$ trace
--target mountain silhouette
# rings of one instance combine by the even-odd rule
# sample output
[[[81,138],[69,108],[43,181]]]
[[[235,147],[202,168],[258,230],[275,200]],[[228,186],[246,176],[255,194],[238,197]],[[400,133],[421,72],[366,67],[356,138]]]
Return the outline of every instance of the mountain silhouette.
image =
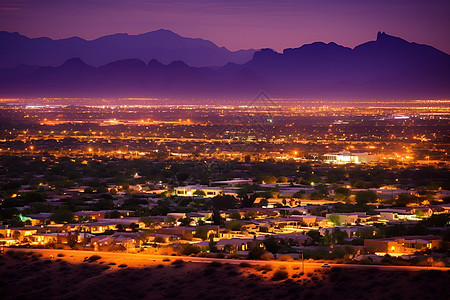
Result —
[[[230,63],[220,68],[193,67],[181,61],[163,63],[153,59],[146,63],[138,58],[119,60],[97,67],[91,66],[79,58],[70,59],[58,67],[22,66],[0,70],[0,96],[36,97],[40,96],[51,97],[129,97],[136,96],[185,98],[252,98],[262,90],[273,97],[318,99],[449,99],[450,93],[450,55],[429,46],[410,42],[379,32],[376,40],[359,45],[352,49],[332,43],[317,42],[296,48],[286,49],[281,53],[266,48],[256,52],[251,60],[242,64]]]
[[[251,59],[255,50],[241,50],[234,52],[230,51],[224,47],[219,47],[207,40],[196,38],[185,38],[169,30],[159,30],[137,35],[130,35],[123,33],[109,35],[90,41],[77,37],[55,40],[48,38],[29,38],[16,32],[12,33],[0,31],[0,67],[14,67],[21,64],[48,66],[57,66],[74,57],[78,57],[91,66],[100,66],[118,60],[136,58],[145,61],[155,59],[166,64],[179,59],[192,66],[222,66],[229,62],[243,63]]]

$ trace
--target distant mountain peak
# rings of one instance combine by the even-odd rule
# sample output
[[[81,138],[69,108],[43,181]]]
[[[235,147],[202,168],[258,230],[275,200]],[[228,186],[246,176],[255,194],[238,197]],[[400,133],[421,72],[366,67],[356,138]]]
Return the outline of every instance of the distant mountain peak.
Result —
[[[162,29],[155,30],[148,33],[163,33],[170,34],[178,36],[180,36],[180,35],[172,31],[172,30],[161,28]]]
[[[163,66],[163,64],[157,60],[155,59],[151,59],[148,63],[147,65],[150,67]]]
[[[87,64],[81,59],[82,58],[77,57],[69,59],[64,62],[63,66],[87,66]]]
[[[385,36],[386,36],[385,32],[378,31],[377,35],[377,39],[375,40],[379,41],[383,39],[384,37]]]
[[[385,32],[380,32],[380,30],[377,34],[377,38],[376,41],[379,42],[397,42],[408,43],[407,41],[401,38],[386,34]]]

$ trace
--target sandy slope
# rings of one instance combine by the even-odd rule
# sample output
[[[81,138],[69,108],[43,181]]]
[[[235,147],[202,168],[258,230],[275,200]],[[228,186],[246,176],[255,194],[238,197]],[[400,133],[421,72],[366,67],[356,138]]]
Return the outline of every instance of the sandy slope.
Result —
[[[0,293],[2,299],[187,299],[328,299],[450,299],[450,291],[447,287],[450,277],[450,271],[425,271],[411,272],[371,269],[341,268],[326,269],[309,267],[304,275],[299,275],[302,269],[296,264],[277,263],[271,264],[264,262],[250,266],[220,262],[186,262],[191,258],[184,258],[184,262],[179,264],[173,263],[178,257],[150,259],[138,256],[132,259],[127,255],[110,255],[106,253],[100,253],[101,259],[91,262],[83,262],[84,258],[89,256],[82,252],[74,253],[67,252],[63,257],[48,258],[53,254],[44,251],[43,257],[35,253],[26,255],[4,254],[0,256]],[[273,280],[274,274],[281,269],[287,270],[288,278],[281,280]],[[118,268],[122,263],[127,263],[127,267]]]

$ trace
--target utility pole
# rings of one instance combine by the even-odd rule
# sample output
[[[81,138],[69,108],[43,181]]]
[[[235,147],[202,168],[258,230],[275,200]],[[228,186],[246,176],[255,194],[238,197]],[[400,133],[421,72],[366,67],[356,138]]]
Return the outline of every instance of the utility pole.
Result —
[[[304,258],[303,251],[301,252],[302,258],[302,272],[304,275]]]

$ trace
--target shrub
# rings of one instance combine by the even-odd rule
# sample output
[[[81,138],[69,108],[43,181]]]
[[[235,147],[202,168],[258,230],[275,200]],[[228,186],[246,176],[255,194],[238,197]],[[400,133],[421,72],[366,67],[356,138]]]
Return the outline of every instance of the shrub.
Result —
[[[257,269],[259,271],[272,271],[272,269],[273,269],[271,265],[267,264],[266,265],[258,266]]]
[[[128,266],[125,264],[121,264],[117,266],[120,268],[125,268]]]
[[[6,253],[7,255],[12,257],[16,259],[21,259],[25,260],[29,258],[29,257],[32,253],[32,252],[14,251],[7,251]]]
[[[229,254],[229,255],[225,257],[228,259],[239,259],[239,255],[234,253],[233,254]]]
[[[184,255],[196,254],[200,252],[201,251],[200,247],[195,245],[189,244],[182,244],[180,248],[180,253]]]
[[[215,268],[223,266],[222,265],[222,263],[217,261],[214,261],[212,262],[207,266],[211,267],[215,267]]]
[[[251,249],[248,254],[248,259],[252,259],[255,260],[260,259],[262,255],[266,253],[266,250],[265,252],[264,248],[259,247],[255,247]]]
[[[206,252],[200,252],[196,254],[196,257],[205,257],[209,258],[213,257],[213,254]]]
[[[287,278],[288,278],[288,274],[287,271],[283,270],[279,270],[275,272],[272,278],[273,281],[278,281],[283,280]]]
[[[251,264],[250,264],[246,262],[241,262],[239,266],[243,268],[246,268],[251,267]]]
[[[272,257],[269,253],[265,253],[261,255],[259,259],[262,260],[271,260],[272,258]]]
[[[293,261],[293,258],[291,256],[287,255],[283,255],[279,257],[278,260],[283,261]]]
[[[185,262],[181,259],[177,259],[170,264],[174,265],[181,265]]]
[[[102,256],[97,255],[94,255],[90,256],[87,260],[90,262],[94,262],[102,258],[100,257]]]

